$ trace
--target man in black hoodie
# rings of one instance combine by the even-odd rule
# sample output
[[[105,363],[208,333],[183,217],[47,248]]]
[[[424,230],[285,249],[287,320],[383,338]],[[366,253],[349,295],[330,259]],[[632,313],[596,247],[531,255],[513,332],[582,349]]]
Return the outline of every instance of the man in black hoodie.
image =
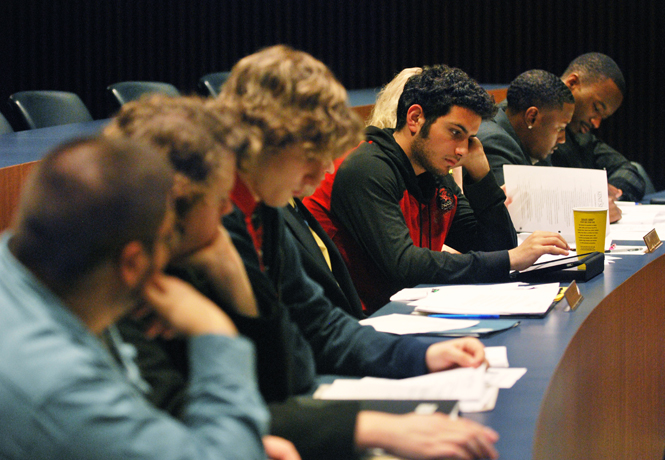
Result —
[[[490,119],[497,110],[488,93],[461,70],[439,65],[427,68],[407,81],[398,103],[396,129],[367,128],[367,141],[337,163],[335,173],[327,176],[315,194],[303,201],[336,243],[346,262],[367,313],[371,313],[388,302],[390,296],[401,289],[423,283],[475,283],[508,281],[510,270],[519,270],[531,266],[542,254],[567,254],[568,244],[556,233],[536,232],[518,247],[513,226],[504,204],[505,195],[496,182],[476,134],[482,119]],[[453,166],[463,166],[467,171],[463,194],[449,173]]]

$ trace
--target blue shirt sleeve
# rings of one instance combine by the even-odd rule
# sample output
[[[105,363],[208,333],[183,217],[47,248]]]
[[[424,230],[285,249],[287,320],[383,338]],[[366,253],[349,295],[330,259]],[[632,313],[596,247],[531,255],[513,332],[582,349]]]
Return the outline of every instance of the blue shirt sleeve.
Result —
[[[246,339],[209,335],[193,338],[190,345],[191,372],[188,404],[183,420],[179,421],[153,407],[124,378],[121,372],[97,353],[89,353],[85,347],[72,346],[64,350],[54,350],[51,360],[57,355],[61,357],[57,367],[52,374],[53,382],[43,382],[35,386],[49,391],[36,391],[20,386],[18,381],[0,373],[0,401],[4,427],[0,431],[0,457],[33,460],[57,458],[78,459],[216,459],[265,459],[261,438],[267,431],[268,413],[256,387],[253,347]],[[48,372],[41,372],[42,377],[48,378]]]

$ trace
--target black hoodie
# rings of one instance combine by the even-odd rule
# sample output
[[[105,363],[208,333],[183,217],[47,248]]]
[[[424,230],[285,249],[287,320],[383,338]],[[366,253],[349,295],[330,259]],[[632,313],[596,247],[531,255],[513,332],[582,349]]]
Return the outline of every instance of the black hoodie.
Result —
[[[507,250],[516,247],[517,241],[513,225],[504,203],[505,196],[491,172],[475,184],[467,177],[464,184],[465,196],[449,174],[441,178],[428,172],[416,176],[408,157],[394,139],[393,130],[370,127],[367,131],[367,140],[338,164],[335,174],[327,176],[322,185],[305,203],[337,245],[346,261],[365,308],[371,313],[388,302],[391,295],[403,288],[423,284],[457,284],[508,281],[510,265]],[[452,254],[440,251],[442,242],[464,254]]]

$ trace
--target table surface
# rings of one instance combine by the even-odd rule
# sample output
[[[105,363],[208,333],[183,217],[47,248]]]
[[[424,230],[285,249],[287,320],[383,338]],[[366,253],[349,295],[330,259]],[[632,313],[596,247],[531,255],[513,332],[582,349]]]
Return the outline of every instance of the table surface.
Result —
[[[604,273],[587,282],[577,282],[584,299],[579,307],[573,312],[564,312],[565,300],[561,302],[543,319],[520,319],[520,326],[481,340],[486,346],[506,346],[510,367],[526,367],[528,372],[511,388],[500,390],[495,409],[485,413],[463,414],[468,418],[493,428],[501,435],[497,447],[502,459],[528,459],[532,457],[533,439],[541,403],[550,380],[568,344],[584,320],[606,295],[651,261],[665,253],[662,246],[654,254],[636,255],[625,255],[605,266]],[[374,314],[409,313],[414,309],[404,303],[391,302]]]
[[[84,136],[91,136],[99,133],[109,120],[97,120],[91,122],[79,123],[22,131],[0,135],[0,168],[40,160],[54,147],[72,138]]]

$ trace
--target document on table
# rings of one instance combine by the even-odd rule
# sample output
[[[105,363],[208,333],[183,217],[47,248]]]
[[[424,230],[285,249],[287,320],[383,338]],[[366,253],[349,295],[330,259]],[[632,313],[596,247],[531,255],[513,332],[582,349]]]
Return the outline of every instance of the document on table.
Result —
[[[616,202],[622,211],[622,218],[617,222],[611,225],[610,231],[610,235],[613,240],[638,241],[643,241],[644,235],[654,228],[661,239],[665,238],[665,205],[637,205],[630,203]]]
[[[358,400],[362,399],[403,400],[460,400],[460,411],[465,412],[491,410],[494,406],[499,388],[510,388],[526,372],[525,368],[482,367],[476,368],[461,368],[404,379],[388,379],[367,377],[360,379],[338,379],[329,385],[322,385],[313,396],[319,399],[327,399]],[[488,349],[487,357],[491,364],[494,359],[501,365],[508,365],[505,347],[492,347]]]
[[[608,208],[608,189],[606,172],[602,170],[550,167],[539,167],[519,165],[504,165],[504,174],[507,196],[513,199],[507,207],[517,232],[532,232],[538,230],[558,232],[568,241],[575,242],[573,207],[595,207]],[[607,228],[609,233],[609,218]]]
[[[559,283],[553,283],[534,285],[530,285],[523,283],[503,283],[499,284],[467,285],[457,285],[437,286],[427,297],[408,303],[415,307],[415,311],[430,313],[470,315],[541,315],[546,313],[552,304],[554,297],[558,294]]]
[[[400,335],[409,334],[423,334],[441,332],[452,330],[469,328],[479,323],[477,320],[469,320],[438,318],[416,315],[393,314],[369,318],[359,321],[362,326],[371,326],[378,331]]]

